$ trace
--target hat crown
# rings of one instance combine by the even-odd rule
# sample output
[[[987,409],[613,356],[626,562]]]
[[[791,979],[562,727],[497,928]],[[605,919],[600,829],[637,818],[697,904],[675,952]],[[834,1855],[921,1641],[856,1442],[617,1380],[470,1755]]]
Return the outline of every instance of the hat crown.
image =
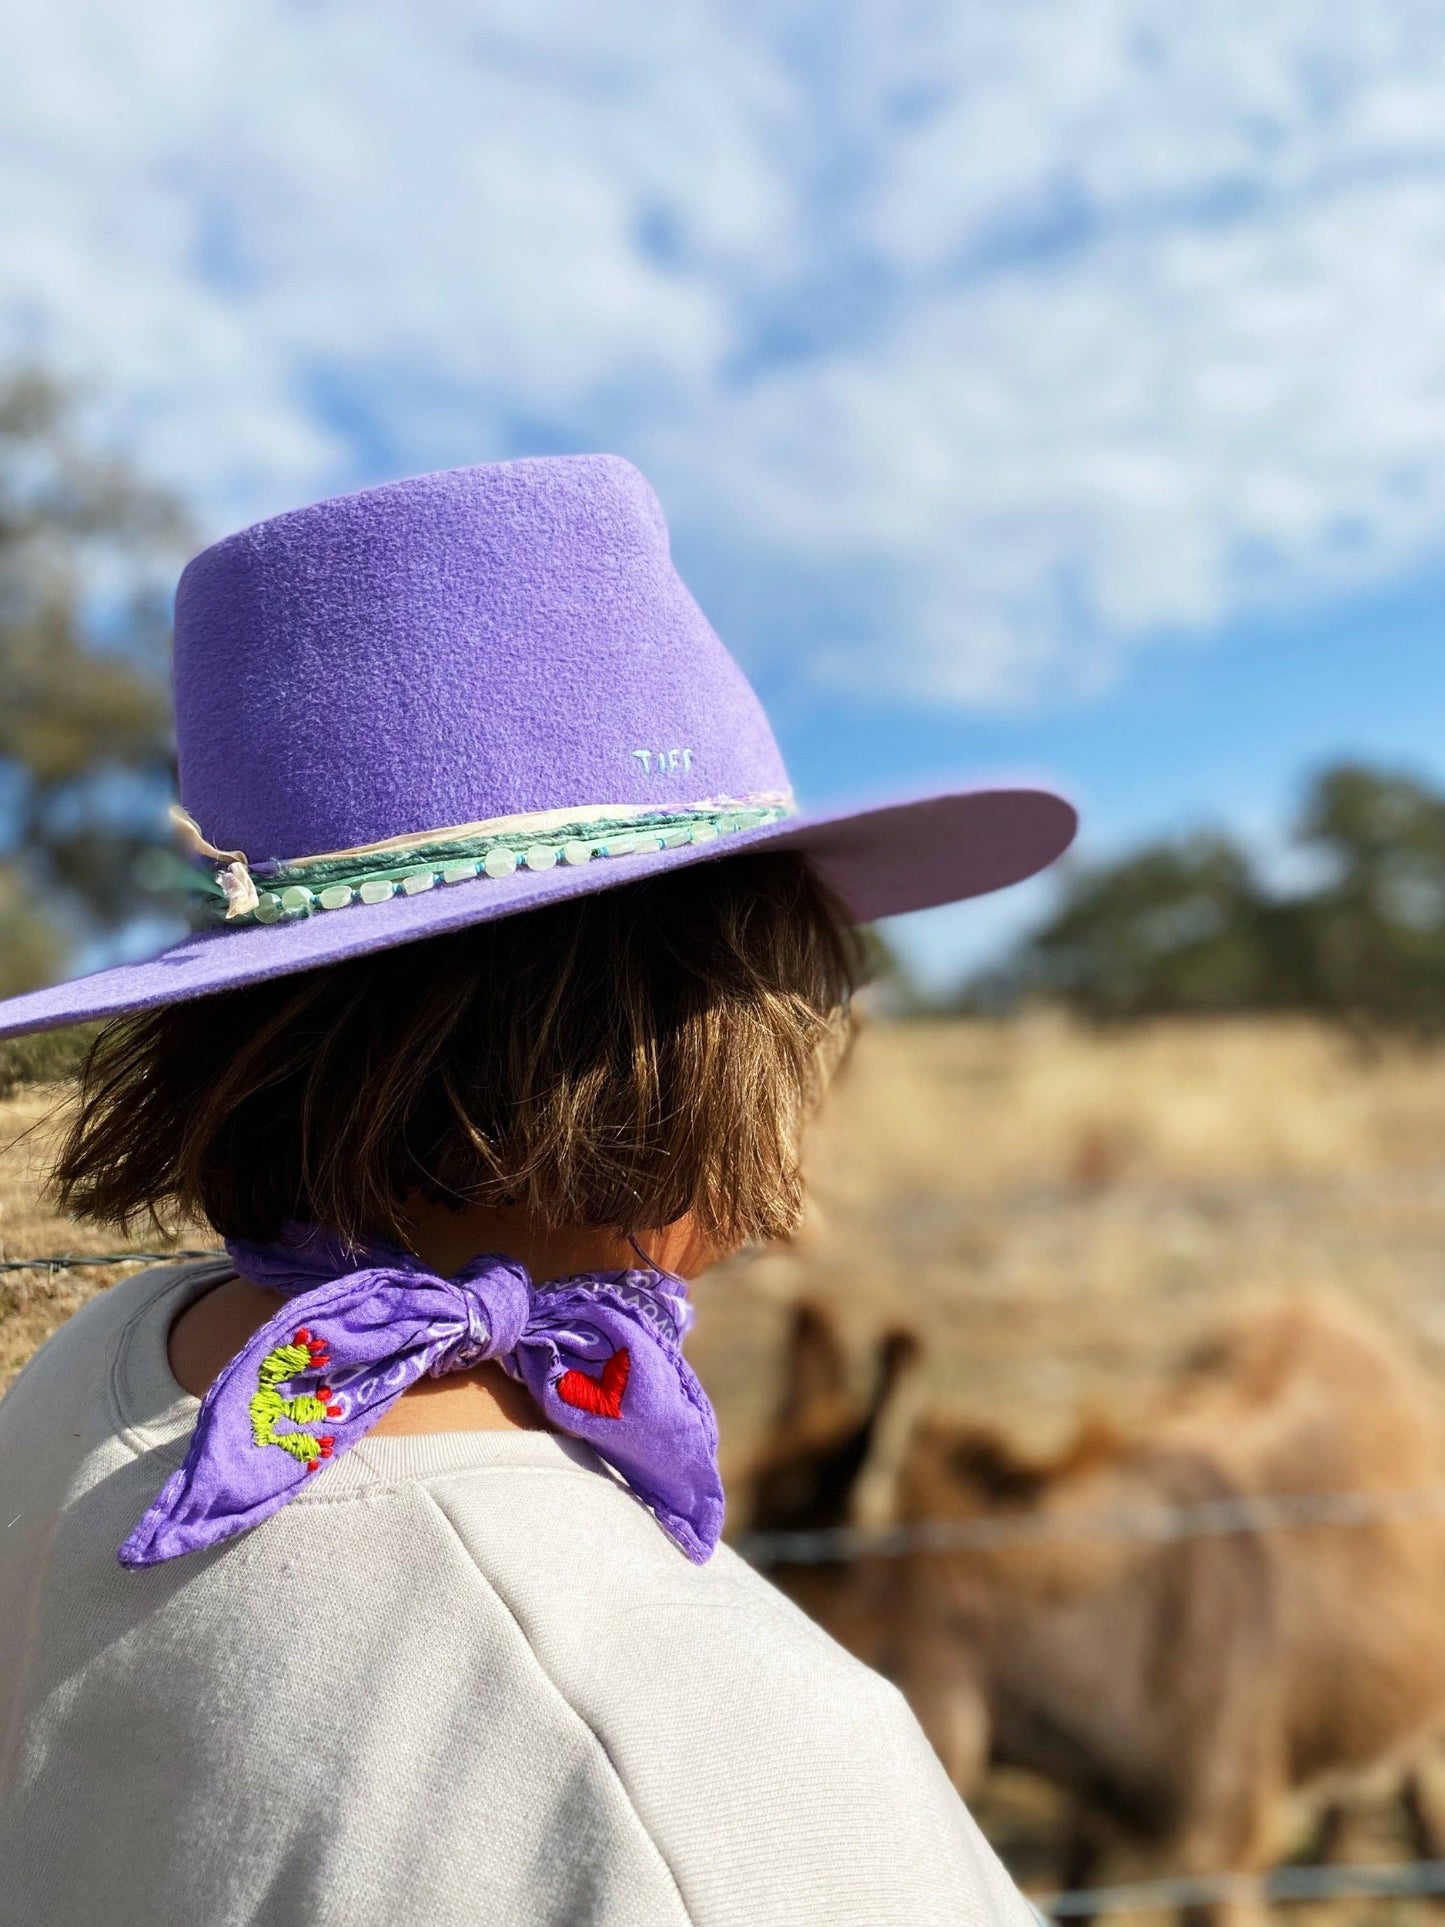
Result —
[[[258,859],[299,857],[497,817],[602,804],[671,809],[714,798],[745,798],[787,790],[786,770],[757,698],[674,570],[662,510],[642,474],[618,456],[541,458],[445,471],[334,499],[265,521],[216,543],[188,564],[176,595],[175,694],[181,801],[212,842]]]

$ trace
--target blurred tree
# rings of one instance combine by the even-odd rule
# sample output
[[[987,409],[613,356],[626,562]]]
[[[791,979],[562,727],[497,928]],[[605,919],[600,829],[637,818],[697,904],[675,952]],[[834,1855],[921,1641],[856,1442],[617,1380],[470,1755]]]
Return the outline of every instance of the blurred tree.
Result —
[[[1021,991],[1061,1001],[1094,1019],[1107,1020],[1168,1012],[1230,1009],[1266,1001],[1270,966],[1261,927],[1262,905],[1245,857],[1222,837],[1198,837],[1182,844],[1149,847],[1116,864],[1074,873],[1056,912],[1006,964],[993,990],[994,1001],[1012,1001]]]
[[[1341,765],[1323,773],[1310,789],[1300,825],[1301,840],[1327,860],[1330,880],[1305,906],[1319,1003],[1345,1017],[1431,1030],[1445,1025],[1445,798],[1410,776],[1378,772],[1356,765]]]
[[[1257,877],[1245,853],[1222,836],[1200,837],[1146,848],[1117,863],[1072,873],[1052,916],[995,969],[971,980],[959,1001],[963,1009],[999,1011],[1032,997],[1057,1001],[1098,1022],[1162,1014],[1293,1009],[1326,1011],[1357,1024],[1402,1026],[1421,1031],[1445,1027],[1445,798],[1413,778],[1343,764],[1322,773],[1308,789],[1296,837],[1320,859],[1325,875],[1317,889],[1289,897],[1271,892]]]
[[[23,372],[0,379],[0,995],[33,985],[55,972],[77,940],[125,921],[135,913],[134,858],[152,837],[171,762],[164,667],[168,628],[162,582],[185,542],[185,523],[172,498],[143,482],[123,463],[82,445],[67,394],[42,374]]]

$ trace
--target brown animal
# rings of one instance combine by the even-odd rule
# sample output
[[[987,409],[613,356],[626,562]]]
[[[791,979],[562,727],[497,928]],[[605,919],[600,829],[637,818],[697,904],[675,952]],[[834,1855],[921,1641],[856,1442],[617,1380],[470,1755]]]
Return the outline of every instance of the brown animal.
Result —
[[[873,1441],[888,1439],[895,1518],[1011,1525],[1033,1536],[987,1546],[776,1572],[775,1576],[840,1637],[900,1682],[957,1783],[967,1792],[989,1761],[1037,1770],[1067,1792],[1076,1812],[1062,1882],[1088,1885],[1122,1848],[1137,1874],[1265,1869],[1279,1853],[1285,1797],[1307,1788],[1325,1796],[1386,1763],[1406,1769],[1445,1723],[1445,1519],[1401,1498],[1445,1483],[1445,1437],[1431,1394],[1409,1361],[1362,1315],[1336,1303],[1297,1299],[1238,1320],[1196,1351],[1174,1375],[1149,1422],[1128,1433],[1094,1420],[1060,1456],[1031,1459],[993,1432],[934,1420],[900,1429],[889,1411],[909,1381],[897,1334],[885,1343],[876,1395],[852,1414],[820,1313],[801,1313],[794,1333],[790,1393],[759,1486],[769,1530],[848,1522],[872,1480],[871,1511],[881,1512]],[[1196,1522],[1228,1523],[1236,1500],[1301,1499],[1324,1492],[1376,1497],[1397,1510],[1355,1525],[1266,1526],[1235,1514],[1237,1529],[1163,1538],[1140,1531],[1165,1508],[1196,1509]],[[1408,1780],[1407,1810],[1422,1858],[1440,1855],[1419,1779]]]
[[[821,1309],[804,1304],[795,1311],[782,1398],[764,1454],[756,1462],[751,1481],[751,1527],[756,1534],[885,1525],[894,1505],[902,1461],[917,1414],[912,1393],[922,1352],[912,1333],[890,1330],[877,1343],[870,1388],[862,1400],[850,1392],[845,1354],[832,1322]],[[883,1609],[874,1592],[883,1574],[867,1580],[864,1570],[839,1561],[789,1565],[779,1579],[795,1601],[853,1651],[878,1663]]]

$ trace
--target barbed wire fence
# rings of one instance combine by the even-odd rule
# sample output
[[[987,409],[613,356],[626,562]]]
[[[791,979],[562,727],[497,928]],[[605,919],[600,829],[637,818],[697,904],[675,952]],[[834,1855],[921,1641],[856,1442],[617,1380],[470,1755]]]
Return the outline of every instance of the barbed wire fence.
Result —
[[[1281,1495],[1231,1497],[1192,1504],[1089,1509],[1063,1513],[963,1519],[931,1519],[878,1528],[842,1527],[815,1530],[747,1534],[734,1542],[734,1550],[757,1566],[837,1564],[868,1558],[1006,1548],[1029,1543],[1118,1539],[1164,1543],[1247,1532],[1321,1527],[1362,1527],[1385,1520],[1445,1519],[1445,1485],[1374,1492],[1328,1491]],[[62,1270],[225,1259],[224,1247],[105,1253],[68,1253],[0,1261],[0,1273]]]
[[[1254,1902],[1279,1903],[1357,1899],[1421,1898],[1445,1894],[1445,1860],[1430,1860],[1399,1863],[1283,1866],[1261,1875],[1235,1872],[1176,1876],[1117,1886],[1079,1889],[1033,1898],[1031,1905],[1046,1919],[1064,1920],[1101,1914],[1127,1914]]]
[[[744,1534],[734,1542],[734,1550],[757,1567],[834,1565],[869,1559],[999,1550],[1036,1544],[1116,1539],[1161,1544],[1232,1534],[1322,1528],[1357,1529],[1385,1521],[1445,1520],[1445,1485],[1392,1491],[1333,1491],[1234,1497],[1193,1504],[1105,1508],[1006,1517],[923,1520],[879,1528],[841,1527],[817,1530]],[[1236,1870],[1170,1876],[1119,1885],[1072,1889],[1030,1898],[1031,1907],[1044,1921],[1066,1921],[1099,1915],[1168,1912],[1216,1905],[1344,1900],[1394,1900],[1445,1895],[1445,1859],[1401,1862],[1286,1865],[1260,1873]],[[103,1253],[73,1253],[0,1260],[0,1274],[34,1271],[48,1272],[222,1259],[226,1251],[216,1247]]]
[[[52,1272],[95,1267],[110,1267],[140,1264],[224,1258],[227,1254],[222,1248],[188,1249],[177,1248],[163,1251],[137,1251],[96,1254],[72,1253],[0,1261],[0,1274],[34,1270]]]
[[[1385,1521],[1445,1521],[1445,1486],[1373,1492],[1337,1491],[1234,1497],[1193,1504],[1105,1508],[1007,1517],[920,1520],[897,1526],[746,1534],[734,1548],[759,1567],[834,1565],[873,1559],[999,1551],[1032,1545],[1114,1540],[1162,1544],[1234,1534],[1327,1528],[1360,1529]],[[1423,1898],[1445,1894],[1445,1860],[1421,1860],[1380,1864],[1288,1865],[1260,1873],[1235,1870],[1173,1876],[1113,1886],[1072,1889],[1031,1898],[1030,1905],[1047,1922],[1117,1914],[1166,1913],[1213,1906]]]
[[[963,1519],[931,1519],[882,1528],[843,1527],[801,1532],[750,1533],[735,1541],[735,1550],[758,1566],[821,1565],[957,1551],[988,1551],[1037,1543],[1118,1539],[1161,1543],[1250,1532],[1331,1527],[1364,1527],[1386,1520],[1445,1519],[1445,1486],[1372,1492],[1330,1491],[1268,1496],[1242,1496],[1193,1504],[1090,1509],[1063,1513]]]

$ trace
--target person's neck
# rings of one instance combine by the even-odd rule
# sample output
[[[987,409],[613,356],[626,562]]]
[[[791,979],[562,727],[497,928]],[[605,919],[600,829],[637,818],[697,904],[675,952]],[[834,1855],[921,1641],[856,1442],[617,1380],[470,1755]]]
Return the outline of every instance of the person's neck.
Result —
[[[453,1275],[476,1255],[495,1251],[520,1261],[538,1283],[589,1272],[635,1268],[641,1262],[631,1242],[613,1232],[589,1227],[548,1227],[516,1210],[474,1206],[460,1211],[414,1199],[408,1205],[409,1247],[425,1266],[443,1276]],[[530,1394],[490,1361],[465,1372],[417,1380],[371,1430],[380,1436],[469,1430],[546,1429]],[[221,1285],[187,1307],[171,1326],[167,1347],[171,1371],[182,1388],[198,1398],[249,1339],[286,1301],[238,1277]],[[638,1237],[638,1244],[652,1265],[691,1279],[716,1258],[690,1216]]]
[[[408,1205],[409,1247],[422,1262],[442,1276],[452,1275],[479,1253],[498,1252],[522,1262],[538,1284],[594,1271],[636,1269],[642,1262],[638,1249],[652,1265],[691,1280],[719,1255],[709,1247],[690,1215],[638,1236],[635,1243],[611,1230],[582,1226],[547,1226],[519,1209],[475,1206],[459,1210],[413,1198]]]

